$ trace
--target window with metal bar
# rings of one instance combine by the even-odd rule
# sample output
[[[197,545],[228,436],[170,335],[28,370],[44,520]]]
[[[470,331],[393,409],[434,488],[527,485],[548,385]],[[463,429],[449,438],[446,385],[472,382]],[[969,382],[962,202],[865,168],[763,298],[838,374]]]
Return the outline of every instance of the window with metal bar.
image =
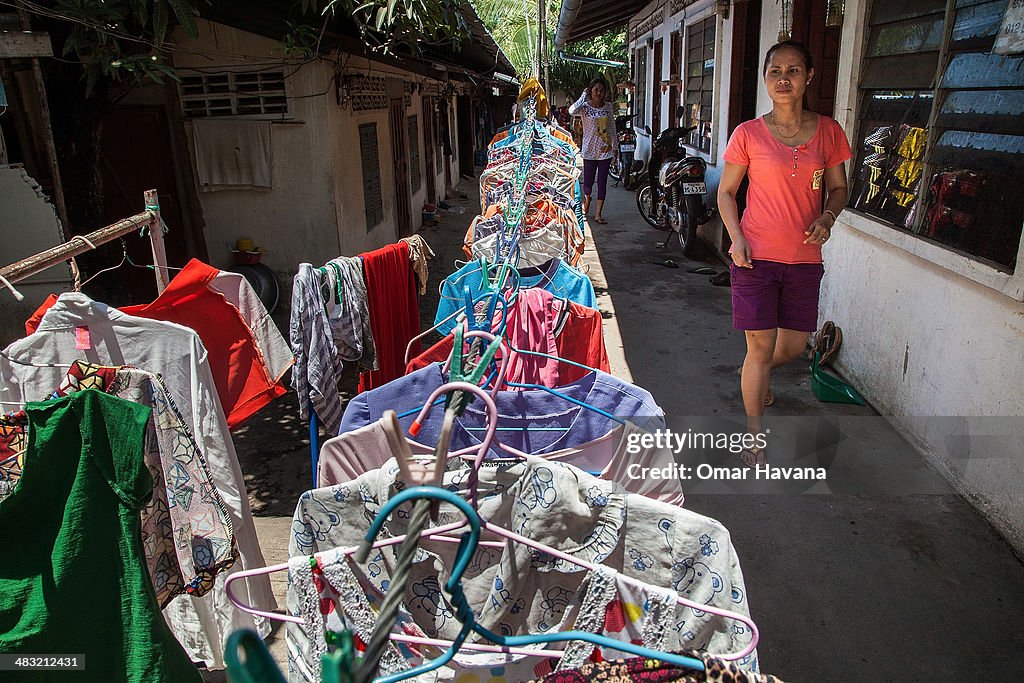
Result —
[[[639,126],[642,126],[647,120],[647,114],[646,107],[648,82],[647,73],[647,47],[641,47],[636,50],[636,56],[635,63],[636,69],[634,81],[635,85],[634,93],[635,99],[635,109],[634,113],[638,115]]]
[[[906,231],[1004,269],[1014,270],[1024,221],[1024,93],[1024,56],[995,54],[993,47],[1009,0],[876,0],[869,15],[867,43],[860,85],[861,100],[854,177],[850,206]]]
[[[359,126],[359,141],[363,180],[363,192],[367,232],[383,221],[383,207],[378,148],[377,123],[367,123]]]
[[[256,72],[227,72],[216,74],[200,74],[184,71],[179,84],[180,98],[184,115],[188,118],[235,116],[286,118],[289,114],[289,100],[287,96],[285,73],[282,69]]]
[[[418,123],[416,115],[408,116],[409,158],[411,182],[411,187],[413,192],[418,191],[421,185],[422,179],[422,173],[420,165],[420,149]]]
[[[686,26],[686,71],[685,82],[686,94],[685,105],[687,110],[683,123],[689,127],[697,127],[689,135],[687,144],[710,155],[714,126],[713,109],[714,91],[715,53],[717,16],[713,15]]]

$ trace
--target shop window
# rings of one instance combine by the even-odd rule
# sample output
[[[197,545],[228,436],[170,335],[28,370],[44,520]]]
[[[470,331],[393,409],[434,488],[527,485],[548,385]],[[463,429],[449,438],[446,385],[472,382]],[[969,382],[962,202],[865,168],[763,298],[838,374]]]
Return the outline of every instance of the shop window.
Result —
[[[270,116],[280,118],[289,114],[285,74],[283,69],[257,72],[229,72],[217,74],[191,74],[186,71],[180,78],[180,97],[185,117],[192,118],[235,116]]]
[[[381,180],[379,162],[377,127],[375,123],[359,125],[359,138],[361,162],[363,179],[363,192],[367,232],[383,221],[383,209]]]
[[[1024,221],[1024,93],[1024,56],[993,54],[992,47],[1009,0],[876,0],[870,12],[866,55],[862,73],[857,156],[850,206],[906,231],[1010,271],[1014,269]]]
[[[685,80],[686,94],[685,104],[687,111],[684,123],[687,127],[696,127],[689,135],[688,145],[710,154],[713,135],[713,110],[715,55],[717,16],[713,15],[703,20],[698,21],[686,27],[686,76]]]

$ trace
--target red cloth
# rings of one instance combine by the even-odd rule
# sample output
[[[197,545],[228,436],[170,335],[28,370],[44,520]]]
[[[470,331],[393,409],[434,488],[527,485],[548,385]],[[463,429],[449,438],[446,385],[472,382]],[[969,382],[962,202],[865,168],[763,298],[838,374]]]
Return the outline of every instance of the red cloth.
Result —
[[[599,311],[573,302],[569,302],[565,321],[555,338],[558,357],[610,373],[610,367],[603,336],[602,318]],[[407,374],[435,362],[445,361],[450,355],[454,344],[453,336],[449,335],[410,361],[405,368]],[[588,370],[566,363],[561,363],[557,365],[559,385],[574,383],[587,374]],[[516,329],[511,320],[507,329]],[[525,348],[513,339],[512,343],[518,347]],[[509,312],[514,315],[519,309],[515,307]],[[524,361],[532,357],[522,356]]]
[[[31,335],[36,331],[43,316],[57,301],[59,295],[51,293],[25,323],[26,335]]]
[[[210,366],[229,428],[233,429],[287,390],[271,378],[252,332],[236,307],[229,303],[221,293],[207,287],[220,271],[193,258],[174,278],[155,301],[145,305],[122,307],[121,311],[129,315],[181,324],[196,331],[207,351]]]
[[[371,328],[376,347],[379,370],[360,374],[359,392],[375,388],[402,376],[405,370],[404,359],[408,342],[420,332],[419,314],[415,276],[410,260],[408,244],[402,241],[361,255],[366,286]],[[413,344],[411,354],[419,354],[420,346],[418,341]]]
[[[121,311],[129,315],[181,324],[196,331],[207,351],[210,366],[229,428],[234,429],[275,398],[286,393],[287,389],[274,381],[248,327],[237,308],[228,302],[223,295],[207,287],[220,271],[193,258],[175,277],[161,295],[151,304],[122,307]],[[26,334],[34,333],[46,311],[57,301],[57,295],[50,295],[26,323]],[[159,368],[143,368],[158,372]]]

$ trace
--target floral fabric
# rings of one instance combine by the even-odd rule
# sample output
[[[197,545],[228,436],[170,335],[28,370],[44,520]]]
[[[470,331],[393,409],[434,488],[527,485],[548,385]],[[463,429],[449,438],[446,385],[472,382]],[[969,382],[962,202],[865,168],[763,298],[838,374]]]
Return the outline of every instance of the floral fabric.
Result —
[[[143,456],[154,481],[153,497],[142,511],[142,537],[146,560],[160,606],[165,607],[175,596],[185,593],[196,596],[205,595],[213,587],[217,573],[235,563],[238,552],[229,515],[218,493],[199,448],[158,376],[140,369],[104,367],[76,361],[52,398],[65,396],[91,387],[151,408],[151,416],[147,426]]]
[[[748,611],[742,573],[727,530],[716,521],[681,508],[627,492],[616,482],[601,480],[567,464],[531,457],[521,461],[497,463],[480,469],[478,487],[480,516],[499,526],[588,562],[604,565],[618,577],[604,604],[605,621],[593,627],[618,640],[655,640],[667,651],[691,647],[721,654],[738,652],[750,643],[751,635],[746,625],[675,604],[665,610],[665,592],[746,615]],[[577,622],[593,576],[582,568],[514,543],[498,548],[481,546],[462,581],[463,590],[480,624],[494,632],[523,634],[559,631]],[[289,552],[292,557],[357,545],[380,507],[405,486],[396,479],[398,469],[393,458],[379,468],[342,485],[308,491],[301,497],[294,516]],[[460,627],[442,587],[457,550],[456,544],[424,540],[414,558],[405,603],[413,625],[429,637],[452,639]],[[355,567],[369,602],[387,592],[396,550],[387,548],[372,553],[366,565]],[[394,536],[404,533],[408,508],[398,509],[382,532]],[[445,485],[459,491],[467,485],[468,469],[456,468],[446,474]],[[663,627],[644,629],[652,609],[667,613]],[[438,525],[462,519],[453,508],[442,504]],[[298,643],[312,636],[300,625],[289,626],[289,638]],[[526,678],[544,675],[558,664],[543,658],[544,665]],[[647,591],[619,584],[627,578],[643,582]],[[741,666],[756,669],[756,652],[741,660]]]
[[[770,675],[764,675],[744,670],[735,664],[721,660],[700,652],[685,651],[680,654],[701,660],[704,664],[705,671],[692,670],[653,659],[639,658],[589,663],[575,669],[556,672],[535,680],[530,683],[652,683],[672,681],[678,683],[781,683],[780,679]]]

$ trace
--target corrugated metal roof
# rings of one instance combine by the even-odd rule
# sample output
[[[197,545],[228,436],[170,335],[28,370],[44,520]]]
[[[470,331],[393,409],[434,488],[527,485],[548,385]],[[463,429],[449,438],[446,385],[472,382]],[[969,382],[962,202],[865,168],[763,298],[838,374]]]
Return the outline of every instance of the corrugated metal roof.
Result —
[[[200,15],[209,20],[280,41],[289,30],[288,23],[315,23],[316,17],[303,16],[298,2],[294,0],[220,0],[214,3],[199,5]],[[422,55],[397,55],[402,58],[428,62],[436,62],[483,74],[489,74],[496,70],[509,75],[515,75],[514,68],[492,37],[469,2],[463,2],[461,8],[471,35],[464,41],[460,51],[444,48],[432,47],[424,50]],[[333,49],[333,43],[341,43],[341,50],[352,51],[361,43],[356,25],[341,12],[327,23],[327,32],[322,44],[325,49]]]
[[[563,0],[558,35],[555,45],[559,47],[600,35],[614,28],[627,25],[628,21],[648,4],[651,0]],[[566,23],[565,8],[571,2],[572,6],[579,5],[578,11]]]

